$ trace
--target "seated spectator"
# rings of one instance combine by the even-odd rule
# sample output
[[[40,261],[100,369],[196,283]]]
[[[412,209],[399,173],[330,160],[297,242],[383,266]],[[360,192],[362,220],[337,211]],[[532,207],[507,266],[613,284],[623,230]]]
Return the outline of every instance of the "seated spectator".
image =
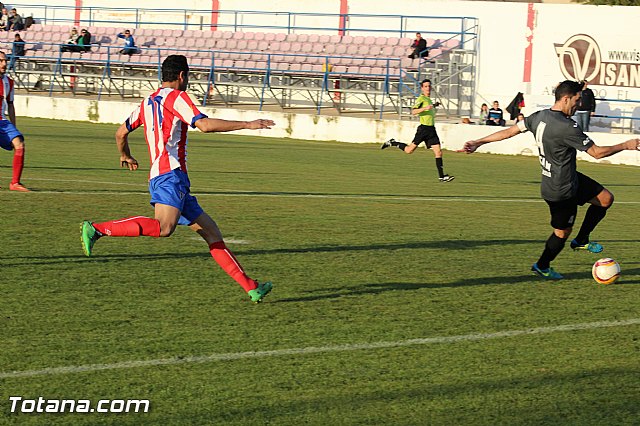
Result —
[[[24,23],[23,19],[17,12],[16,8],[12,8],[11,10],[11,14],[9,20],[9,31],[20,31],[24,29]]]
[[[9,31],[9,23],[10,25],[9,19],[10,17],[7,9],[6,8],[2,8],[2,14],[0,18],[0,30],[5,31]]]
[[[412,59],[419,57],[427,57],[428,53],[426,40],[421,37],[421,33],[416,33],[416,38],[410,47],[414,50],[412,52],[408,57]]]
[[[80,36],[77,38],[76,43],[78,47],[80,52],[89,52],[91,49],[91,38],[92,36],[90,32],[86,29],[82,29],[80,33]]]
[[[503,110],[499,106],[499,102],[494,100],[493,104],[493,108],[490,108],[488,118],[486,122],[487,125],[500,126],[505,126],[505,121],[503,117]]]
[[[124,48],[119,52],[122,54],[126,54],[130,55],[139,53],[139,50],[135,43],[133,36],[131,34],[130,30],[125,30],[125,33],[119,33],[116,37],[124,39]]]
[[[19,33],[15,33],[14,40],[12,44],[12,49],[11,58],[10,62],[8,66],[9,69],[14,69],[15,64],[18,57],[25,56],[25,41],[21,37]]]
[[[78,32],[76,28],[72,28],[68,39],[64,42],[64,45],[61,49],[61,51],[66,52],[74,52],[78,51],[76,46],[78,37]]]
[[[484,102],[481,106],[480,116],[479,118],[479,122],[481,125],[485,125],[487,121],[489,116],[489,112],[488,105]]]

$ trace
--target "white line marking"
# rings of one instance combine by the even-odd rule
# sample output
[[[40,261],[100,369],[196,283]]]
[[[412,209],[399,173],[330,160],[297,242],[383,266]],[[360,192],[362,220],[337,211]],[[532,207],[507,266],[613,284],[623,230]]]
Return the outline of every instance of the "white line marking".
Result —
[[[413,339],[392,342],[386,341],[356,344],[333,345],[317,347],[307,347],[248,352],[227,353],[185,357],[131,361],[108,364],[95,364],[75,366],[44,368],[45,369],[7,372],[0,372],[0,379],[31,377],[99,371],[156,366],[214,362],[255,358],[262,358],[293,355],[305,355],[323,353],[381,349],[423,345],[443,344],[484,340],[527,335],[536,335],[572,331],[587,330],[634,325],[640,325],[640,318],[612,321],[606,321],[545,327],[489,333],[481,333]]]
[[[400,196],[388,196],[371,194],[367,195],[313,194],[261,193],[250,191],[216,189],[226,193],[212,193],[198,194],[196,191],[191,193],[198,197],[216,196],[223,197],[251,197],[284,198],[339,199],[386,200],[411,201],[425,201],[490,202],[521,203],[542,203],[541,199],[522,198],[500,199],[492,199],[456,197]],[[51,191],[35,191],[31,194],[59,194],[82,195],[148,195],[147,191],[142,192],[100,191],[62,191],[55,190]],[[30,178],[30,180],[85,183],[118,185],[148,187],[149,184],[120,182],[109,182],[88,180],[68,179]],[[615,204],[640,204],[640,201],[620,201],[616,200]]]
[[[406,196],[366,195],[317,194],[299,194],[277,193],[239,192],[229,192],[223,193],[202,193],[192,192],[193,195],[200,198],[205,197],[230,197],[285,198],[331,199],[368,200],[393,201],[414,201],[445,202],[449,201],[460,202],[515,203],[542,203],[541,199],[518,198],[508,199],[452,197]],[[148,195],[148,192],[118,191],[34,191],[29,194],[57,194],[80,195],[120,195],[124,196],[135,195]],[[620,201],[616,200],[614,204],[619,204],[640,205],[640,201]]]

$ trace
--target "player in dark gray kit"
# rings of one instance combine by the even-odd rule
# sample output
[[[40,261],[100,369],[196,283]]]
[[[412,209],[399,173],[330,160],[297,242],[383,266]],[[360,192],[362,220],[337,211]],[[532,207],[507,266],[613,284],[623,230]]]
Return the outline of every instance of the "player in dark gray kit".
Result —
[[[576,154],[578,150],[583,151],[597,159],[607,157],[624,150],[640,150],[640,139],[632,139],[616,145],[602,147],[595,144],[571,118],[580,99],[582,84],[567,80],[558,85],[555,92],[555,103],[551,108],[534,113],[516,125],[492,134],[478,140],[466,142],[460,152],[474,153],[482,144],[499,141],[512,137],[522,132],[531,131],[535,137],[538,148],[542,174],[541,185],[541,195],[549,206],[553,232],[546,242],[545,249],[537,262],[533,264],[531,271],[547,279],[563,279],[562,275],[554,270],[550,264],[563,249],[572,229],[576,217],[578,205],[590,204],[578,234],[569,245],[575,250],[586,250],[593,253],[600,253],[603,249],[601,244],[589,240],[590,234],[605,216],[614,199],[613,194],[596,181],[578,172],[576,165]]]

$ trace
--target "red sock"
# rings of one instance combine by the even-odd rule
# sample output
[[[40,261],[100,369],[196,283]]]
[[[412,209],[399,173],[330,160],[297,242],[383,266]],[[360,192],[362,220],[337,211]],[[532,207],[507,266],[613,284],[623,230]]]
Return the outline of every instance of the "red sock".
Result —
[[[224,242],[221,241],[210,244],[209,246],[211,254],[214,259],[228,275],[232,277],[247,292],[256,288],[257,288],[257,282],[248,277],[235,257],[227,247]]]
[[[115,237],[130,237],[145,236],[160,237],[160,225],[158,220],[141,216],[137,216],[118,220],[99,223],[93,223],[94,228],[104,235]]]
[[[25,152],[24,148],[20,149],[14,149],[13,166],[13,175],[11,183],[13,184],[21,182],[20,180],[24,165],[24,156]]]

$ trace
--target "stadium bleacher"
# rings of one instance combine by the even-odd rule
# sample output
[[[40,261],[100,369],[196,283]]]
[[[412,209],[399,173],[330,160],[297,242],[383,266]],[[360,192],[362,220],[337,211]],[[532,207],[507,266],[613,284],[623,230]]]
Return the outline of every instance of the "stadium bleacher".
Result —
[[[335,73],[346,73],[378,76],[399,74],[399,69],[417,69],[420,60],[407,59],[411,38],[314,34],[291,34],[248,31],[244,32],[165,29],[136,29],[132,31],[141,54],[132,56],[119,54],[122,43],[116,36],[125,28],[117,27],[87,27],[92,36],[92,47],[89,53],[60,53],[61,45],[67,38],[72,27],[68,25],[47,25],[35,24],[30,28],[21,32],[27,44],[27,58],[57,59],[74,58],[78,61],[124,61],[139,64],[157,65],[158,55],[165,56],[174,53],[182,53],[189,56],[193,67],[215,67],[263,70],[272,67],[281,71],[324,72],[327,62],[331,65],[330,69]],[[455,39],[443,40],[427,39],[427,45],[430,50],[429,61],[436,59],[446,61],[447,53],[458,46],[459,40]],[[13,33],[2,33],[0,37],[0,45],[10,52]]]

